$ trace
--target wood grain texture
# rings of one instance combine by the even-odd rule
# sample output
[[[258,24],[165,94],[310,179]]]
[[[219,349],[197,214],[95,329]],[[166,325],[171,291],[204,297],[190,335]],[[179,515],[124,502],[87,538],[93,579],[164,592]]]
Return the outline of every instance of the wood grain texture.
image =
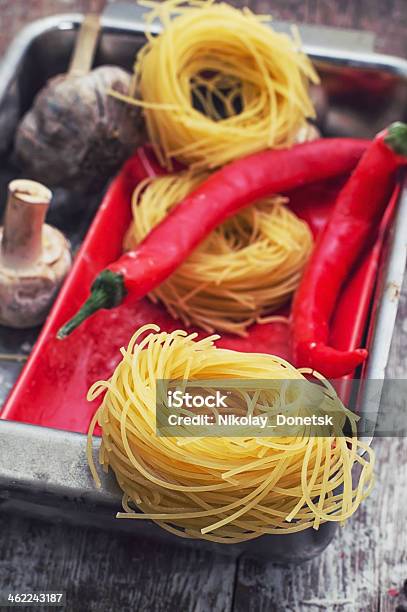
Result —
[[[235,569],[235,562],[231,557],[170,547],[166,545],[127,536],[113,536],[101,531],[42,523],[0,514],[0,593],[7,590],[20,591],[63,590],[67,592],[67,604],[64,610],[71,612],[131,612],[135,611],[164,612],[176,611],[213,612],[227,612],[231,610]]]
[[[230,558],[201,552],[183,551],[154,543],[80,528],[56,526],[0,515],[0,589],[46,589],[61,588],[68,591],[68,610],[72,612],[146,610],[150,612],[194,611],[283,612],[394,612],[397,606],[407,606],[402,587],[407,575],[407,440],[386,438],[374,441],[377,457],[376,486],[371,497],[319,558],[302,566],[281,568],[261,561],[243,559],[237,564]],[[253,0],[245,3],[260,11],[271,12],[278,18],[371,30],[378,34],[377,45],[381,51],[407,56],[407,0]],[[105,0],[0,0],[0,54],[16,31],[32,19],[53,13],[100,10]],[[399,378],[407,378],[407,279],[404,284],[387,375]]]

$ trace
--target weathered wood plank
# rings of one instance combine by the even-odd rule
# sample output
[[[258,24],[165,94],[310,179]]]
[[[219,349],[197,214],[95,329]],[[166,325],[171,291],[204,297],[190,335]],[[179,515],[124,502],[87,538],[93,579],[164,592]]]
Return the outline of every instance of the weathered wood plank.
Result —
[[[138,537],[119,536],[96,530],[48,524],[0,514],[0,593],[7,589],[18,591],[67,590],[67,612],[131,612],[135,611],[164,612],[174,611],[215,612],[227,612],[231,610],[235,569],[234,558],[193,550],[185,550],[145,540]]]

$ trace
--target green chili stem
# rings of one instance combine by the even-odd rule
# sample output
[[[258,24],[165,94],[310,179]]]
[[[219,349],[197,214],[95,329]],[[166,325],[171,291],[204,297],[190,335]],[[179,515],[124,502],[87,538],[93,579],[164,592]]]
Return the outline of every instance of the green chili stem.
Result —
[[[75,316],[62,326],[57,333],[57,339],[64,339],[69,335],[90,316],[102,308],[109,309],[116,307],[122,302],[126,294],[123,275],[109,270],[103,270],[96,278],[91,288],[91,294]]]
[[[394,151],[398,154],[407,157],[407,124],[400,122],[395,122],[388,127],[387,133],[384,139],[385,143]]]

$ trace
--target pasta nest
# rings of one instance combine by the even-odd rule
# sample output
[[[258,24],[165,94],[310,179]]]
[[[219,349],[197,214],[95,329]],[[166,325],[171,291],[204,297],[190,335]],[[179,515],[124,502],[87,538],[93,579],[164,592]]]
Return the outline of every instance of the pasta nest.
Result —
[[[135,65],[133,82],[129,96],[118,96],[143,108],[148,135],[161,164],[171,171],[174,159],[194,168],[203,170],[219,167],[232,160],[267,148],[284,147],[294,144],[298,131],[316,114],[308,90],[309,83],[318,83],[319,79],[308,57],[301,50],[301,43],[294,30],[292,36],[274,31],[270,26],[268,16],[256,15],[247,9],[239,10],[224,3],[216,4],[210,1],[185,3],[179,0],[168,0],[164,2],[141,2],[152,9],[146,16],[148,42],[138,53]],[[157,27],[152,24],[158,18],[164,28],[158,35],[150,33]]]
[[[305,379],[306,371],[297,369],[282,359],[268,354],[250,354],[217,348],[214,344],[218,335],[198,340],[196,335],[182,331],[162,332],[156,325],[146,325],[134,334],[127,349],[122,349],[122,359],[109,380],[96,382],[87,394],[90,401],[105,394],[90,427],[88,446],[89,463],[96,482],[101,484],[92,456],[92,433],[97,422],[102,429],[102,442],[98,458],[105,470],[112,469],[123,492],[123,510],[117,517],[138,520],[151,519],[165,529],[182,537],[197,538],[226,543],[242,542],[266,534],[293,533],[328,522],[343,522],[353,514],[372,488],[373,451],[357,439],[356,416],[345,408],[328,382],[321,379],[322,386]],[[249,434],[238,437],[208,436],[193,437],[181,428],[172,436],[159,436],[156,431],[157,405],[157,382],[163,379],[179,380],[184,385],[196,380],[239,380],[260,382],[260,389],[253,395],[242,393],[242,406],[246,413],[274,416],[278,414],[301,415],[325,413],[337,415],[329,435],[319,435],[313,427],[301,426],[288,437]],[[355,465],[359,468],[352,483],[352,472]],[[346,422],[349,427],[349,435],[342,433]],[[183,408],[183,414],[194,413]]]
[[[277,309],[289,299],[299,284],[300,278],[313,246],[313,239],[308,224],[299,218],[285,205],[287,200],[280,196],[271,196],[241,211],[212,232],[208,237],[170,277],[149,295],[154,300],[163,302],[174,318],[180,318],[186,326],[196,325],[210,333],[216,330],[244,335],[249,325]],[[207,178],[207,174],[187,171],[146,180],[139,185],[133,195],[133,221],[124,241],[126,251],[135,248],[174,206]]]

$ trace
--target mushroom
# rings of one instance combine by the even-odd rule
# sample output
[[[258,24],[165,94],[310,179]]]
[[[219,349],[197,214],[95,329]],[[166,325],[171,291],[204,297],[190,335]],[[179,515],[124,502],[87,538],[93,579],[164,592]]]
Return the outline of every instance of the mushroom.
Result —
[[[37,94],[32,107],[22,119],[16,133],[14,149],[15,160],[26,176],[44,183],[52,187],[63,187],[72,191],[87,192],[98,190],[103,187],[107,180],[135,150],[141,140],[142,124],[140,111],[111,95],[112,90],[124,95],[130,90],[131,74],[116,66],[104,66],[91,70],[100,29],[100,19],[98,15],[87,15],[84,19],[78,36],[68,72],[50,79],[44,88]]]
[[[0,230],[0,324],[15,328],[29,328],[40,324],[44,321],[62,283],[71,266],[72,260],[68,243],[61,231],[43,222],[52,196],[51,191],[42,184],[30,180],[18,179],[8,183],[8,198],[3,227]]]

